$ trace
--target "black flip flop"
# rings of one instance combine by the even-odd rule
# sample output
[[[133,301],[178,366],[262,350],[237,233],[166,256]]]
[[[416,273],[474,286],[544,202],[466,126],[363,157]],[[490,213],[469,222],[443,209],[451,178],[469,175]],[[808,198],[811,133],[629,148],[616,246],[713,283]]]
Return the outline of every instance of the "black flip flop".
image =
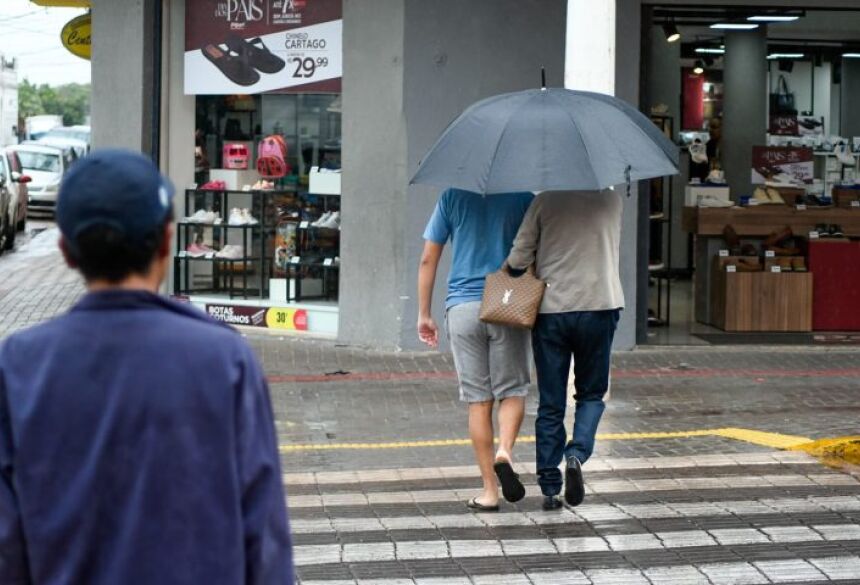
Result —
[[[473,510],[481,512],[499,512],[499,505],[489,506],[481,504],[477,501],[477,498],[473,498],[466,502],[467,507]]]
[[[203,47],[201,51],[206,58],[211,62],[230,80],[238,85],[247,86],[253,85],[259,81],[260,77],[259,73],[252,68],[240,57],[231,55],[229,49],[225,49],[218,45],[210,44]]]
[[[515,473],[510,462],[503,460],[499,460],[494,465],[494,469],[501,485],[504,498],[509,502],[513,503],[522,500],[526,494],[525,488],[521,482],[517,473]]]
[[[259,37],[249,40],[243,39],[237,35],[232,34],[225,41],[226,45],[233,51],[239,55],[252,67],[264,73],[273,74],[282,70],[286,65],[284,60],[273,54]]]

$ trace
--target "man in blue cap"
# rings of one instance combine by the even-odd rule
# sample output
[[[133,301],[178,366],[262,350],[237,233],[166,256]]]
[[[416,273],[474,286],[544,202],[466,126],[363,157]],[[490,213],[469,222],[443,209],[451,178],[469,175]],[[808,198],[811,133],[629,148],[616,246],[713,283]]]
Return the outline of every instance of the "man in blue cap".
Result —
[[[217,324],[200,312],[156,295],[167,271],[172,234],[172,187],[147,158],[129,151],[103,150],[84,158],[70,170],[61,186],[57,210],[62,250],[69,265],[82,273],[89,292],[68,314],[7,339],[0,348],[0,584],[58,583],[117,584],[293,584],[291,549],[272,413],[265,377],[249,347],[234,330]]]

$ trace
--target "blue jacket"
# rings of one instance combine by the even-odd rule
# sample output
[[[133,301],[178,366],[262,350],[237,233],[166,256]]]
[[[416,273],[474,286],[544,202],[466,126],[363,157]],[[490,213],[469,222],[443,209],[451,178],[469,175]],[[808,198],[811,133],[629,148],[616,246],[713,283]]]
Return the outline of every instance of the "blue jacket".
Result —
[[[109,291],[89,294],[66,315],[9,338],[0,348],[0,584],[56,585],[293,584],[291,548],[272,412],[265,378],[251,350],[235,331],[217,324],[196,310],[143,291]]]

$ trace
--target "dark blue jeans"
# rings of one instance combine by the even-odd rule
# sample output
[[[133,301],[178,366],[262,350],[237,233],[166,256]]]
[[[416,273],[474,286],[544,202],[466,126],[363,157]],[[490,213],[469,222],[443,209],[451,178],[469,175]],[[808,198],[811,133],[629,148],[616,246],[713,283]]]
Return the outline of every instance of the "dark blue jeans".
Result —
[[[608,389],[612,343],[620,314],[620,309],[603,311],[586,311],[539,315],[532,334],[539,389],[539,405],[536,423],[536,444],[538,481],[544,495],[555,495],[561,493],[562,475],[558,467],[564,457],[576,456],[583,464],[592,454],[598,425],[605,408],[603,399]],[[566,444],[567,439],[564,423],[571,356],[574,362],[576,408],[572,440]]]

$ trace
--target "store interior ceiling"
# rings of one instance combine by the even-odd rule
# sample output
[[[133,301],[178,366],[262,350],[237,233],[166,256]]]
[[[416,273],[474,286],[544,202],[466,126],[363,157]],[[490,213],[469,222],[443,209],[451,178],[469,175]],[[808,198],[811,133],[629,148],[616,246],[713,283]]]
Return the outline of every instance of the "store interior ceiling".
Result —
[[[668,38],[674,32],[680,33],[681,53],[683,59],[699,59],[706,55],[719,69],[720,55],[726,29],[718,29],[713,26],[730,25],[767,26],[769,50],[772,55],[791,55],[793,59],[811,60],[816,59],[836,61],[845,54],[860,55],[860,11],[834,10],[767,9],[751,7],[662,6],[653,6],[652,23],[663,27]]]

